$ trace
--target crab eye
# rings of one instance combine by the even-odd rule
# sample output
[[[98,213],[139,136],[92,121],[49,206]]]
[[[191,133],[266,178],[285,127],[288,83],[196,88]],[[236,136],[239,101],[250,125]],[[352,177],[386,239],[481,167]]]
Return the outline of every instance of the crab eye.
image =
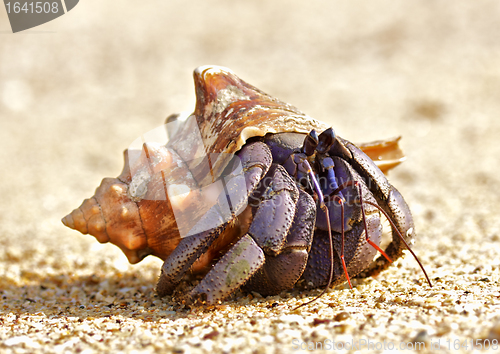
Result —
[[[334,143],[336,140],[336,136],[334,130],[331,128],[324,130],[319,136],[318,139],[319,140],[318,145],[316,149],[319,153],[323,154],[327,152]]]
[[[318,137],[317,133],[314,129],[309,132],[304,140],[303,146],[302,148],[302,152],[309,156],[313,155],[315,150],[318,145]]]

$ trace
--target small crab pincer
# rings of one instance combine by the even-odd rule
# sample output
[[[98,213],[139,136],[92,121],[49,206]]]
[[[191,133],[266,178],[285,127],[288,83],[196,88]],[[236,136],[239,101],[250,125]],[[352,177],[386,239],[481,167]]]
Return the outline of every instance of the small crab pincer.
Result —
[[[332,128],[303,114],[295,108],[264,93],[240,79],[231,70],[221,67],[199,67],[194,74],[197,100],[194,113],[183,120],[175,114],[166,120],[170,140],[165,144],[144,143],[142,150],[125,150],[125,168],[117,179],[104,179],[96,194],[63,219],[65,225],[96,237],[101,242],[112,242],[122,249],[132,264],[151,254],[164,260],[157,288],[159,296],[171,295],[186,274],[198,273],[205,275],[185,299],[189,302],[196,299],[208,304],[218,303],[240,287],[266,295],[276,294],[293,287],[301,278],[311,287],[327,287],[345,282],[356,276],[366,277],[377,274],[402,255],[413,241],[416,235],[410,210],[400,193],[388,182],[383,172],[399,164],[404,159],[395,139],[357,146],[336,135]],[[381,214],[391,223],[392,240],[384,251],[380,247],[382,232]],[[368,155],[377,157],[375,163]],[[373,260],[378,251],[381,256]]]

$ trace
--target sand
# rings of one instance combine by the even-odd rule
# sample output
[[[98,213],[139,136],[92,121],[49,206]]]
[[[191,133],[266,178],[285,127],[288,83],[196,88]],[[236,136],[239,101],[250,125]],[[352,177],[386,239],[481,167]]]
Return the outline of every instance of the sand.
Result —
[[[58,353],[69,352],[282,353],[310,349],[388,352],[423,344],[422,351],[467,352],[500,338],[500,221],[498,217],[500,136],[500,5],[495,1],[404,1],[288,1],[233,3],[218,1],[206,2],[144,1],[81,1],[71,12],[47,24],[13,35],[4,12],[0,10],[0,158],[3,166],[0,181],[0,353]],[[339,135],[356,143],[401,135],[407,161],[389,174],[390,181],[401,191],[413,211],[418,237],[414,248],[435,285],[430,289],[415,261],[408,255],[378,277],[355,281],[353,291],[344,286],[330,290],[316,303],[293,312],[295,306],[317,295],[320,290],[294,290],[271,297],[240,293],[215,307],[192,309],[181,306],[173,298],[158,299],[153,291],[162,261],[150,258],[132,267],[118,248],[65,228],[59,220],[89,196],[105,176],[118,176],[122,166],[122,151],[141,133],[159,126],[170,113],[194,109],[192,69],[206,63],[227,66],[248,82],[333,126]]]

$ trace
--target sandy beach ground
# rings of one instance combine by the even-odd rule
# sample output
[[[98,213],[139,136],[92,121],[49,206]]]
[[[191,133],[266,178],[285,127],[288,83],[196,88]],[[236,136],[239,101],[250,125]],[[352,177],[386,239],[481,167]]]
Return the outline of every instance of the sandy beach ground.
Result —
[[[390,352],[426,343],[422,351],[469,352],[500,338],[500,220],[499,215],[500,185],[500,3],[496,1],[287,1],[234,3],[226,1],[85,1],[60,18],[27,31],[12,35],[5,10],[0,10],[0,315],[0,353],[174,352],[179,353],[284,353],[334,347],[335,351]],[[193,68],[207,64],[226,65],[251,84],[332,125],[339,135],[356,143],[401,135],[407,161],[389,174],[390,181],[402,192],[413,212],[418,238],[414,247],[435,285],[429,289],[415,261],[408,255],[378,277],[356,281],[352,291],[344,287],[331,290],[313,305],[292,312],[293,307],[317,295],[319,290],[301,292],[296,290],[265,298],[241,293],[213,309],[190,309],[177,305],[171,298],[159,299],[153,291],[162,261],[150,257],[133,267],[115,246],[98,244],[95,239],[65,228],[59,220],[93,193],[103,177],[119,175],[122,167],[122,151],[142,133],[159,126],[170,113],[194,109]]]

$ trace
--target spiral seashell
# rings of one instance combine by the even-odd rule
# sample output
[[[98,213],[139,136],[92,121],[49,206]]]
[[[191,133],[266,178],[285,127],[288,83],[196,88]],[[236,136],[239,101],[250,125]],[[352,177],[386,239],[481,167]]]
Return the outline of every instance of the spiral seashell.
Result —
[[[326,124],[311,118],[292,106],[266,94],[237,77],[231,70],[221,67],[204,66],[196,69],[194,75],[196,98],[196,105],[193,115],[181,117],[174,115],[167,118],[170,140],[166,145],[150,142],[144,143],[141,150],[125,150],[124,155],[125,164],[122,173],[116,178],[104,178],[92,197],[84,200],[80,206],[62,219],[65,226],[93,236],[101,243],[110,242],[119,247],[126,255],[130,263],[137,263],[149,254],[165,259],[176,248],[181,238],[188,234],[191,228],[216,201],[215,197],[220,193],[213,182],[219,178],[236,152],[251,138],[273,133],[292,132],[307,133],[314,129],[322,131],[328,128]],[[397,144],[398,138],[390,141],[364,145],[373,160],[389,169],[400,163],[405,158]],[[215,243],[193,268],[204,268],[231,240],[230,236]],[[229,229],[228,236],[235,230]]]

